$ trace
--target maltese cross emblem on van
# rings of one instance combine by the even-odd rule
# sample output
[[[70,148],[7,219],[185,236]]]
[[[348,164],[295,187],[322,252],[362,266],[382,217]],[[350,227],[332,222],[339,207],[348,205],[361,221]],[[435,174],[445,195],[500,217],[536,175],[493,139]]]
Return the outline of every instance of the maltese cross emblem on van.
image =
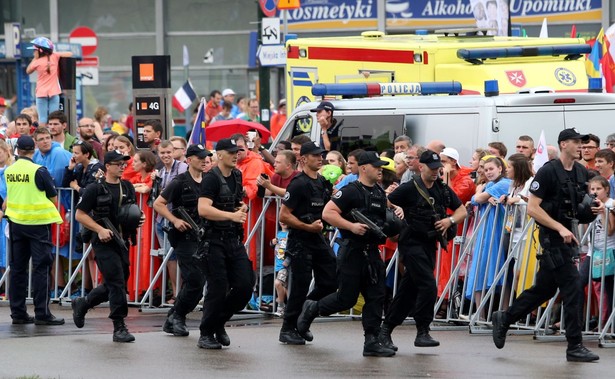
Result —
[[[522,70],[514,70],[512,71],[505,71],[508,79],[511,84],[518,87],[523,88],[526,84],[526,80],[525,75],[524,75]]]

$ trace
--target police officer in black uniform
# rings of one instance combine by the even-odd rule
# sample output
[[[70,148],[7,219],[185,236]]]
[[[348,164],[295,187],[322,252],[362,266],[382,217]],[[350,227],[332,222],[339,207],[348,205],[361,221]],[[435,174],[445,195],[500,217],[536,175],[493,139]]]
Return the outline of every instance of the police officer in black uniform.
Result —
[[[203,312],[200,328],[201,335],[197,346],[206,349],[221,349],[221,347],[230,345],[230,339],[224,328],[226,322],[237,312],[243,309],[251,297],[254,281],[252,266],[243,243],[243,225],[247,218],[248,206],[242,202],[244,195],[241,172],[236,168],[237,160],[237,153],[240,149],[232,139],[222,139],[216,144],[217,166],[210,170],[203,178],[198,203],[198,214],[206,220],[206,231],[204,239],[199,245],[197,254],[203,257],[206,283],[206,293],[203,305]]]
[[[162,193],[154,202],[154,208],[156,212],[168,220],[172,226],[168,232],[169,240],[176,254],[181,272],[182,284],[173,307],[169,310],[168,317],[163,326],[163,330],[176,336],[188,336],[189,332],[185,323],[187,314],[195,308],[202,297],[205,278],[203,271],[203,260],[196,255],[198,241],[202,236],[202,230],[200,223],[200,217],[197,210],[201,184],[206,166],[205,159],[213,154],[201,145],[191,145],[186,151],[186,161],[189,166],[187,171],[176,176],[165,188]],[[178,210],[181,206],[200,230],[192,230],[190,223],[183,219]],[[171,205],[172,211],[167,207]]]
[[[420,175],[413,176],[412,180],[401,185],[388,196],[390,202],[403,208],[408,227],[400,234],[398,248],[406,270],[382,326],[379,339],[384,346],[397,350],[391,339],[391,333],[394,328],[402,323],[412,309],[417,329],[414,345],[418,347],[426,347],[439,346],[439,342],[433,339],[429,333],[434,314],[434,307],[437,296],[437,286],[434,274],[436,258],[437,242],[444,242],[450,228],[464,219],[468,213],[457,196],[439,177],[440,168],[443,166],[438,155],[430,149],[421,154],[419,161]],[[455,212],[449,218],[446,214],[447,208]]]
[[[289,295],[283,323],[279,336],[279,341],[287,344],[302,345],[307,341],[312,341],[313,337],[310,331],[305,329],[301,336],[297,330],[297,320],[307,296],[310,300],[318,300],[336,290],[336,264],[334,255],[327,240],[323,236],[322,210],[330,198],[332,191],[332,184],[317,172],[322,166],[322,157],[323,149],[310,141],[302,144],[300,152],[303,167],[303,171],[294,177],[287,188],[280,211],[280,221],[288,225],[289,231],[286,254],[291,257],[290,270],[290,284]],[[313,290],[307,295],[312,277],[313,270],[315,284]]]
[[[545,164],[536,174],[530,186],[530,195],[528,203],[528,214],[535,219],[539,227],[539,240],[544,252],[539,256],[540,268],[536,275],[535,285],[521,294],[507,311],[495,311],[492,316],[494,342],[497,348],[504,348],[506,336],[510,324],[520,319],[555,295],[558,287],[563,300],[567,345],[566,357],[568,361],[587,362],[598,360],[598,356],[582,345],[582,320],[580,316],[582,307],[582,294],[579,273],[575,263],[579,241],[573,232],[578,232],[578,223],[591,222],[595,217],[591,209],[591,202],[584,201],[587,190],[588,172],[582,165],[575,161],[582,141],[590,140],[588,135],[582,135],[572,128],[562,130],[558,138],[560,157]],[[596,212],[605,207],[600,202]]]
[[[135,203],[135,191],[133,186],[130,182],[120,179],[130,157],[116,150],[108,152],[104,155],[105,169],[105,177],[99,181],[88,185],[83,192],[77,205],[76,220],[91,232],[91,242],[97,264],[104,278],[104,282],[93,290],[85,297],[79,297],[72,302],[73,320],[77,328],[83,328],[85,321],[85,315],[88,310],[104,302],[109,301],[110,310],[109,317],[114,323],[113,342],[131,342],[136,339],[127,329],[124,320],[128,313],[126,294],[126,284],[130,274],[128,253],[129,237],[133,238],[137,228],[141,226],[146,218]],[[116,229],[120,236],[115,235],[111,228]],[[110,221],[111,226],[105,224],[104,219]],[[87,236],[84,241],[88,240]]]
[[[385,266],[378,247],[387,239],[352,216],[351,211],[356,210],[373,222],[381,231],[384,226],[386,219],[387,198],[385,192],[377,183],[382,174],[382,166],[388,164],[375,152],[363,152],[358,156],[359,174],[358,180],[337,191],[323,209],[323,219],[340,230],[341,238],[339,242],[340,246],[337,257],[338,290],[317,301],[307,299],[298,320],[298,331],[304,334],[317,314],[327,316],[350,308],[355,304],[360,292],[365,300],[362,316],[365,339],[363,356],[391,357],[395,354],[394,350],[382,346],[378,341],[386,289],[385,284]]]

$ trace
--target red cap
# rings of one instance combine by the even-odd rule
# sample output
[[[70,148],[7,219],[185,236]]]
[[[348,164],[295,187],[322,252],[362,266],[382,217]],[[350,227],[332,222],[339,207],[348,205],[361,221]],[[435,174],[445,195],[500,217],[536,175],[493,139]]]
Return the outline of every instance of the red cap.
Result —
[[[5,98],[1,97],[0,98],[0,105],[1,107],[5,107],[7,106]]]

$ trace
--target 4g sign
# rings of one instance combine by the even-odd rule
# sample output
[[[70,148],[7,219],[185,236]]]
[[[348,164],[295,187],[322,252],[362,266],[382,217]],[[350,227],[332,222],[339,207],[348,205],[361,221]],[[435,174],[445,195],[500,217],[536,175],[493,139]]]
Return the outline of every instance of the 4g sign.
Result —
[[[161,112],[160,97],[135,97],[135,112],[136,116],[151,115],[160,115]]]

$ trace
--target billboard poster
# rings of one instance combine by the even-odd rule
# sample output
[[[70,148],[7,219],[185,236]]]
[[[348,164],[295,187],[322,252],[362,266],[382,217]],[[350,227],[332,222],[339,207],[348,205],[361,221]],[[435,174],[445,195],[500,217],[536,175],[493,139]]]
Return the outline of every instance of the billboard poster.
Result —
[[[540,24],[545,16],[550,24],[565,23],[602,23],[602,0],[423,0],[302,0],[300,8],[288,11],[287,18],[289,32],[307,31],[311,32],[326,31],[356,31],[373,30],[377,28],[377,1],[385,1],[386,24],[388,29],[405,29],[471,27],[483,28],[483,24],[487,23],[487,28],[497,29],[497,34],[505,34],[508,27],[505,9],[509,9],[512,24]],[[284,17],[279,10],[278,17]],[[481,8],[485,16],[481,16]],[[489,13],[493,18],[489,18]]]
[[[470,0],[473,14],[476,21],[476,27],[479,29],[488,30],[487,35],[492,35],[505,36],[509,35],[509,15],[508,0]]]

